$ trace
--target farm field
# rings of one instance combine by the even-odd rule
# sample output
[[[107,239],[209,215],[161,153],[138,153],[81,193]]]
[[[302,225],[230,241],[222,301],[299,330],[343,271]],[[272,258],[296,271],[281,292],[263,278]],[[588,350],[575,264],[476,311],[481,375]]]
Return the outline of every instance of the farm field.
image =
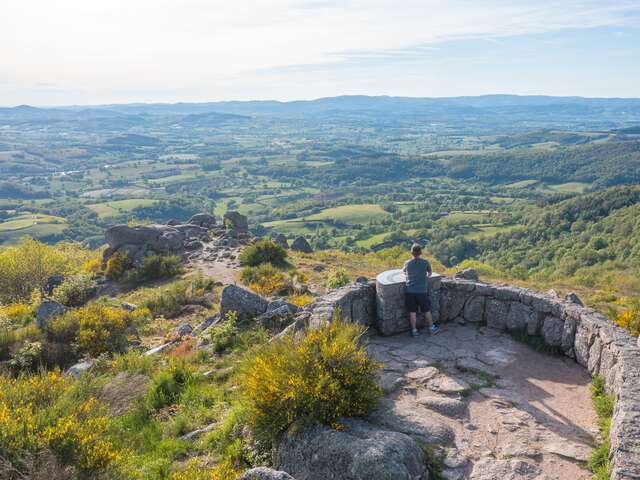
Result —
[[[0,224],[0,241],[3,243],[14,243],[24,236],[31,236],[37,238],[61,234],[67,226],[67,221],[63,218],[55,216],[38,214],[23,214],[18,216],[7,219]]]
[[[158,201],[151,199],[126,199],[87,205],[88,208],[98,214],[99,218],[105,218],[114,217],[123,214],[129,214],[137,207],[154,205]]]

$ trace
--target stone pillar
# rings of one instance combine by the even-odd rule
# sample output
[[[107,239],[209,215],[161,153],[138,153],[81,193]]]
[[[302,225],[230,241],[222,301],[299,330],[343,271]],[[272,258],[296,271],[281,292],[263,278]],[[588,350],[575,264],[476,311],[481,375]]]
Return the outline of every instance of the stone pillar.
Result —
[[[410,330],[408,316],[405,306],[405,277],[402,270],[389,270],[378,275],[376,281],[377,328],[382,335],[390,335]],[[429,281],[429,293],[431,302],[433,319],[437,322],[439,320],[441,275],[433,274]],[[418,314],[418,326],[422,328],[425,324],[423,315]]]

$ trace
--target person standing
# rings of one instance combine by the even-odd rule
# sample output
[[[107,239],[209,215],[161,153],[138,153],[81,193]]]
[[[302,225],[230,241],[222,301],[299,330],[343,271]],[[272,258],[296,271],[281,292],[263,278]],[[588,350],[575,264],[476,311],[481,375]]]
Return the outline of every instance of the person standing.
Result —
[[[422,254],[422,247],[414,243],[411,248],[411,254],[413,258],[405,262],[403,269],[406,279],[405,302],[406,308],[409,313],[409,318],[411,329],[411,335],[415,337],[420,334],[417,328],[417,315],[419,311],[423,314],[430,334],[434,335],[440,331],[439,327],[433,323],[431,311],[431,304],[428,292],[428,279],[432,274],[431,264],[426,259],[420,258]]]

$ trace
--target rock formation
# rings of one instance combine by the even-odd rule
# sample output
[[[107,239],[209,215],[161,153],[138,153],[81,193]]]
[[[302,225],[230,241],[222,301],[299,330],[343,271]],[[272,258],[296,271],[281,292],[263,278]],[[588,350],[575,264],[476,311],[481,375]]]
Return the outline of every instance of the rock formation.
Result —
[[[104,264],[114,253],[123,252],[127,254],[134,264],[140,263],[145,257],[155,254],[180,254],[203,245],[199,242],[208,238],[209,230],[215,228],[215,216],[204,213],[193,215],[189,223],[173,225],[145,225],[131,226],[124,224],[112,226],[104,233],[108,246],[103,255]]]
[[[224,226],[229,229],[234,230],[238,232],[248,232],[248,224],[247,217],[243,215],[236,211],[229,211],[224,214],[223,219]]]
[[[286,236],[281,233],[274,238],[274,242],[279,245],[285,249],[289,248],[288,240],[287,240]]]
[[[304,431],[294,436],[285,436],[278,449],[277,456],[277,466],[297,478],[308,480],[338,479],[343,480],[412,480],[424,478],[427,471],[424,453],[416,441],[406,434],[374,427],[365,422],[356,420],[346,420],[344,429],[339,431],[326,426],[318,426]]]
[[[312,253],[313,251],[312,247],[306,239],[306,238],[302,236],[298,236],[294,241],[291,246],[291,250],[298,251],[304,253]]]
[[[251,291],[235,285],[228,285],[222,292],[221,297],[220,310],[223,317],[227,312],[232,311],[237,312],[237,321],[242,322],[253,319],[266,312],[269,304],[267,300]]]

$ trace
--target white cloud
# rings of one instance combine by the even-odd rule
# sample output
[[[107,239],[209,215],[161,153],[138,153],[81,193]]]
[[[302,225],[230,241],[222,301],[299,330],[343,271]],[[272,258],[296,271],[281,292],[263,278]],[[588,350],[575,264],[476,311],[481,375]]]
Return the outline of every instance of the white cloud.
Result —
[[[178,95],[174,100],[218,99],[234,96],[265,97],[257,81],[266,78],[254,72],[272,71],[298,65],[321,65],[347,61],[422,55],[443,40],[461,38],[491,38],[572,28],[590,28],[600,26],[623,26],[632,20],[628,13],[640,11],[637,1],[555,0],[524,1],[426,0],[365,1],[221,0],[2,0],[0,11],[0,78],[14,84],[14,92],[0,91],[0,103],[11,103],[21,89],[30,91],[40,83],[56,84],[62,89],[85,92],[72,98],[60,97],[61,103],[106,101],[167,100],[166,95]]]

